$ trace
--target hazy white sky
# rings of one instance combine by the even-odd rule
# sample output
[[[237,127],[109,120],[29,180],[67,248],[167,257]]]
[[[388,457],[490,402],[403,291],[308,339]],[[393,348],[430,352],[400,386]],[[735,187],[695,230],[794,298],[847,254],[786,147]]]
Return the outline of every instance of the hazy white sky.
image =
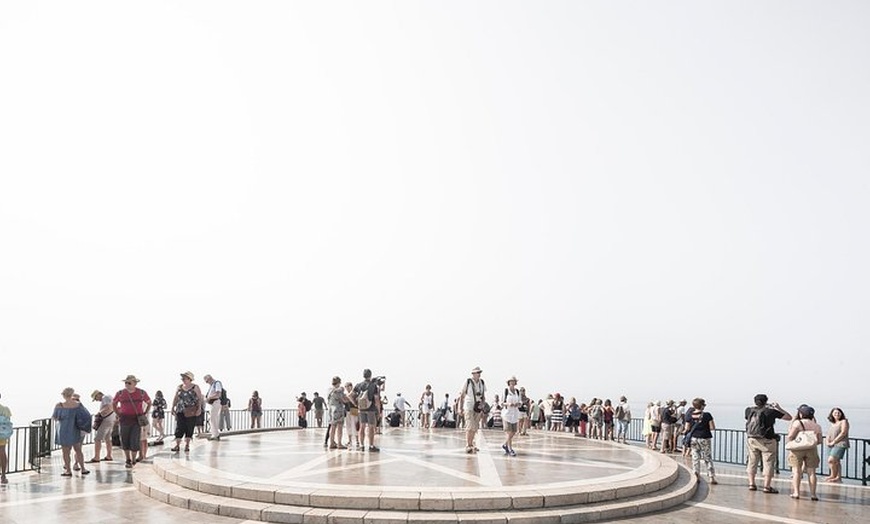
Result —
[[[581,398],[626,394],[640,404],[650,398],[705,396],[709,402],[747,402],[760,390],[778,399],[864,406],[870,307],[869,276],[870,4],[863,2],[596,3],[530,2],[151,2],[7,2],[0,5],[0,344],[3,402],[13,408],[34,403],[48,415],[62,388],[117,390],[128,373],[138,374],[147,390],[172,390],[182,370],[214,374],[240,402],[257,387],[270,407],[287,406],[295,393],[326,389],[333,374],[358,381],[364,366],[388,377],[389,391],[416,397],[426,383],[453,395],[476,364],[496,390],[514,373],[536,398],[554,390]],[[795,376],[811,376],[818,395],[809,399]]]

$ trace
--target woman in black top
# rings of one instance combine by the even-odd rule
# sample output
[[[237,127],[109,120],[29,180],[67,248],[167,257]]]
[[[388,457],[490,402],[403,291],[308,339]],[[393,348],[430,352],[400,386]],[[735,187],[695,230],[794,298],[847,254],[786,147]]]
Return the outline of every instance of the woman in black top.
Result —
[[[712,415],[705,411],[706,404],[703,398],[695,398],[692,402],[692,408],[686,411],[684,422],[685,432],[685,439],[690,439],[690,444],[693,468],[696,477],[700,482],[700,465],[702,460],[706,463],[709,476],[709,484],[717,484],[711,450],[711,442],[715,426]]]

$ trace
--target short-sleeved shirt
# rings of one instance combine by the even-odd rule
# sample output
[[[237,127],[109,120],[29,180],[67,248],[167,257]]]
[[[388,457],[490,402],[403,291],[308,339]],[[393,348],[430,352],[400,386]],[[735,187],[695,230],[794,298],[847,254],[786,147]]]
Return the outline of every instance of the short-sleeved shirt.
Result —
[[[110,415],[113,410],[112,406],[113,402],[113,398],[109,395],[104,394],[100,402],[99,412],[104,413],[107,411]],[[107,406],[109,409],[105,409]]]
[[[754,411],[758,411],[759,422],[764,431],[764,438],[768,439],[772,439],[776,437],[776,433],[774,427],[776,420],[782,418],[784,413],[776,409],[765,407],[747,407],[745,411],[745,418],[748,422]],[[751,438],[751,435],[746,435]]]
[[[692,433],[692,438],[712,438],[713,436],[710,428],[710,424],[713,420],[713,416],[707,412],[702,412],[700,422]],[[695,412],[694,408],[690,408],[685,414],[683,420],[690,425],[689,429],[690,431],[697,420],[693,416]]]
[[[136,423],[136,417],[145,413],[145,403],[150,404],[151,400],[147,392],[137,387],[133,392],[129,392],[126,388],[117,392],[114,397],[117,406],[116,410],[119,417],[119,423],[122,425],[131,425]]]

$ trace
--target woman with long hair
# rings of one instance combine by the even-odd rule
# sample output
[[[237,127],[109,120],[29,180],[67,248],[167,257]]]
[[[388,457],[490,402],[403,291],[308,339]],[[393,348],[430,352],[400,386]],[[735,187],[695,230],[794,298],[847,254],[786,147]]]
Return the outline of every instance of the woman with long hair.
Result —
[[[835,407],[830,412],[827,418],[831,425],[827,435],[826,444],[829,449],[828,462],[831,471],[830,476],[826,478],[827,482],[837,483],[841,482],[841,462],[849,446],[849,431],[850,427],[849,422],[841,408]]]

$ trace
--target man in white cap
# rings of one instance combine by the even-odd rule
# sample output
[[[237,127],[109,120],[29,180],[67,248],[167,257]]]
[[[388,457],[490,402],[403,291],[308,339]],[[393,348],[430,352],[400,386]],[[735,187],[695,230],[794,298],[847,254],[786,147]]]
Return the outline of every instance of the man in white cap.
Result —
[[[480,427],[484,409],[486,388],[484,382],[481,378],[482,371],[479,367],[475,367],[471,372],[471,376],[466,382],[461,391],[459,402],[464,412],[466,428],[466,453],[474,453],[480,450],[474,445],[474,439],[477,431]]]

